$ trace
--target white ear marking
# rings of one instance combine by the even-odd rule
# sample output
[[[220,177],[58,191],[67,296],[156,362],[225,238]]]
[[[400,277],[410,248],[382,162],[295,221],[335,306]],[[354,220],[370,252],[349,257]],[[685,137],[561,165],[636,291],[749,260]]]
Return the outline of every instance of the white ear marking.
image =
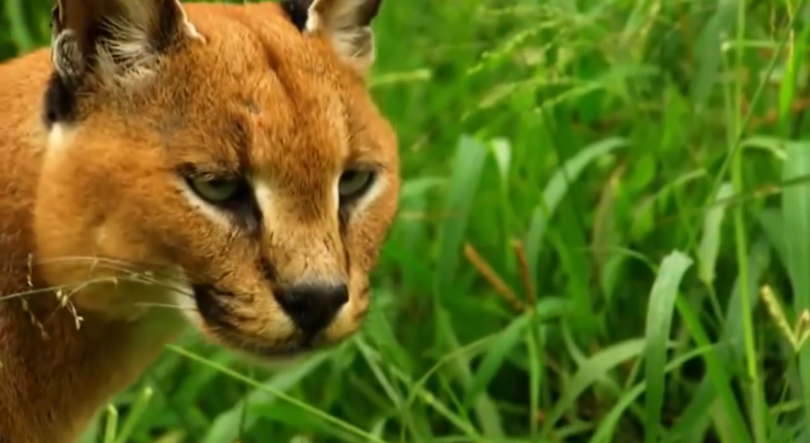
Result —
[[[308,18],[305,28],[306,32],[312,32],[321,29],[326,29],[332,32],[340,32],[359,27],[366,27],[368,23],[362,23],[360,18],[363,10],[367,3],[374,0],[314,0],[308,11]]]
[[[72,2],[59,1],[52,14],[54,33],[52,39],[52,58],[59,73],[66,81],[81,82],[81,77],[92,72],[107,86],[131,86],[148,77],[158,70],[163,51],[179,35],[193,39],[205,40],[189,20],[179,0],[105,0],[107,4],[97,1],[76,0]],[[93,23],[97,23],[104,33],[93,32]]]
[[[189,19],[187,13],[178,0],[177,3],[181,13],[182,19],[182,26],[184,31],[187,35],[193,39],[199,40],[205,42],[205,39],[203,35],[199,33],[194,25]]]
[[[198,40],[205,41],[205,38],[199,33],[194,25],[190,21],[187,20],[184,22],[184,26],[186,34],[190,37]]]
[[[337,54],[358,72],[364,74],[373,63],[376,58],[374,36],[369,24],[377,12],[382,0],[315,0],[309,8],[304,33],[311,33],[322,32],[329,37]]]

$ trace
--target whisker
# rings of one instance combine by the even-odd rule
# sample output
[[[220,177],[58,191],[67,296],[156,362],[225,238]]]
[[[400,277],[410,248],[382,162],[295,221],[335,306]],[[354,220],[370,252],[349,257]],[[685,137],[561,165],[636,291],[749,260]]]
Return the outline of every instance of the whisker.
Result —
[[[162,277],[176,279],[186,284],[190,280],[186,277],[177,276],[176,269],[169,265],[137,261],[130,261],[107,257],[95,256],[63,256],[55,258],[38,260],[36,264],[48,264],[85,261],[100,264],[105,264],[118,265],[124,267],[129,270],[135,272],[131,267],[139,267],[147,269],[149,271],[164,272],[167,274]],[[184,273],[192,277],[200,277],[188,272],[184,270]]]
[[[61,291],[66,290],[70,291],[68,298],[80,290],[92,284],[105,283],[109,283],[116,284],[120,282],[131,282],[149,284],[163,287],[184,296],[193,297],[193,293],[186,290],[159,282],[146,281],[136,276],[111,277],[97,278],[69,284],[49,286],[41,288],[37,288],[1,296],[0,297],[0,302],[27,296]]]
[[[52,292],[70,288],[76,285],[76,283],[70,284],[52,286],[27,290],[2,296],[0,296],[0,302],[16,298],[24,297],[26,296]],[[90,282],[113,282],[117,279],[109,278],[90,280]]]
[[[152,273],[135,270],[116,265],[119,264],[127,264],[123,261],[102,259],[97,260],[91,257],[70,257],[66,259],[90,260],[94,261],[93,268],[96,268],[112,270],[127,274],[133,281],[165,287],[187,296],[193,295],[183,287],[189,284],[188,278],[180,278],[174,275],[161,276],[161,278],[155,278]],[[53,263],[62,262],[68,260],[52,259],[44,263]],[[104,262],[109,262],[115,264],[108,264]],[[176,286],[171,283],[180,284]]]
[[[36,260],[38,264],[62,263],[67,262],[85,261],[101,263],[107,263],[128,266],[133,266],[156,269],[170,269],[170,267],[166,265],[151,263],[147,262],[129,261],[114,258],[99,256],[62,256],[60,257]]]
[[[121,260],[98,257],[85,257],[78,256],[74,257],[63,257],[56,259],[50,259],[37,262],[39,264],[43,264],[62,263],[72,261],[88,261],[93,263],[93,267],[100,265],[108,269],[115,269],[123,271],[145,274],[151,274],[152,270],[148,269],[150,267],[154,267],[158,270],[157,265],[152,265],[135,262],[129,262]],[[169,272],[165,277],[170,278],[174,278],[185,282],[188,279],[178,278],[175,272]],[[142,267],[147,268],[146,271],[131,269],[131,266]]]
[[[198,309],[190,306],[186,307],[178,305],[171,304],[165,303],[159,303],[144,302],[140,303],[135,303],[134,306],[143,307],[156,307],[161,308],[174,309],[183,311],[198,312]]]

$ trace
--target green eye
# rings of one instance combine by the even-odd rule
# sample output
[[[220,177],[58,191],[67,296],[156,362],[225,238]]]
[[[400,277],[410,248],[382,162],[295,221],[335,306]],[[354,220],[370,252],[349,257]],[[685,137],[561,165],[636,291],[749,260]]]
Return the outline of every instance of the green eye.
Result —
[[[219,204],[230,200],[236,195],[240,188],[240,181],[235,179],[212,178],[206,177],[195,177],[188,180],[192,188],[199,196],[208,201],[215,204]]]
[[[365,171],[357,170],[346,170],[341,176],[339,181],[338,188],[341,203],[344,203],[348,201],[359,197],[368,190],[374,179],[374,172],[366,170]]]

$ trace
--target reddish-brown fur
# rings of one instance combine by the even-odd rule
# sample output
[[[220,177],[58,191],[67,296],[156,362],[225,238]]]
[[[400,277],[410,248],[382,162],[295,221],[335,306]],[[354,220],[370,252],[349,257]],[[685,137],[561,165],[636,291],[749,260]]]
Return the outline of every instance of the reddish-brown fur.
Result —
[[[227,308],[222,318],[234,327],[227,331],[204,315],[189,313],[194,323],[211,339],[240,351],[265,355],[299,350],[300,332],[293,329],[272,296],[275,286],[310,278],[345,278],[350,300],[313,346],[336,344],[356,330],[368,305],[368,276],[393,217],[399,189],[396,135],[365,92],[365,63],[338,55],[327,31],[305,34],[295,28],[276,3],[242,5],[184,4],[188,19],[203,38],[183,38],[162,61],[156,76],[131,90],[97,87],[78,106],[79,122],[49,130],[42,120],[44,94],[53,66],[47,49],[0,64],[0,298],[0,443],[73,443],[99,408],[114,395],[127,387],[185,325],[186,310],[194,310],[189,283],[212,284],[229,295],[217,301]],[[261,235],[251,235],[223,225],[192,206],[176,185],[176,166],[186,163],[236,169],[247,160],[254,178],[265,185]],[[334,180],[346,166],[373,164],[385,186],[341,228],[333,192]],[[275,280],[268,283],[266,261],[275,268]],[[183,309],[158,307],[154,304],[176,304]],[[150,272],[138,282],[129,277]],[[52,288],[62,285],[74,285],[61,291]],[[23,297],[14,294],[39,290]]]

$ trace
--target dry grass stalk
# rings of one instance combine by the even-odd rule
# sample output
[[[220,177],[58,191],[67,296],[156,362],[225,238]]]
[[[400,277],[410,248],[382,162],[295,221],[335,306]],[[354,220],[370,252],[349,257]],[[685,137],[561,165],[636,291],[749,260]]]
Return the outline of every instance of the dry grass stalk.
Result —
[[[523,242],[515,239],[513,239],[511,243],[518,262],[518,267],[525,292],[526,299],[532,309],[537,304],[533,282],[531,280],[529,271],[528,262]]]
[[[492,268],[477,252],[471,245],[465,243],[464,250],[465,256],[470,262],[492,286],[496,291],[500,295],[510,304],[512,308],[519,312],[525,310],[525,305],[496,273]]]

